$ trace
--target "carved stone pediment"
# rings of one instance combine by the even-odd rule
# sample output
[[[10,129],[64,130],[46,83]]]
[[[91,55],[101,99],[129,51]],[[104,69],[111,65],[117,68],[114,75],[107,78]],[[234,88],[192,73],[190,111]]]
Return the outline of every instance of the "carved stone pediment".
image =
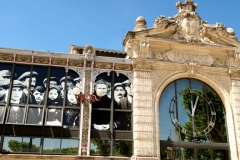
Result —
[[[148,61],[144,59],[141,60],[133,61],[133,70],[149,71],[151,71],[152,70],[154,66],[154,62],[152,61]]]
[[[166,18],[166,17],[162,15],[157,18],[154,22],[153,28],[148,36],[160,37],[175,40],[180,42],[184,42],[194,44],[204,44],[217,45],[236,46],[240,46],[240,44],[236,38],[234,30],[231,28],[226,28],[223,24],[217,23],[214,25],[210,25],[206,22],[202,20],[195,10],[196,10],[197,6],[193,1],[186,0],[185,3],[177,2],[176,6],[179,11],[179,13],[173,17]]]

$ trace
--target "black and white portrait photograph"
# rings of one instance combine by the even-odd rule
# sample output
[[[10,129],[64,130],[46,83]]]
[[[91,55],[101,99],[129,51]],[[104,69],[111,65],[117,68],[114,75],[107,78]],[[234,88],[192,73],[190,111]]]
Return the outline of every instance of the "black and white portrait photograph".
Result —
[[[80,114],[80,110],[78,109],[66,108],[64,109],[63,120],[63,125],[65,128],[72,127],[79,127]]]
[[[23,123],[24,117],[25,107],[13,106],[11,106],[9,111],[8,120],[7,118],[7,123],[21,123],[19,124]]]
[[[46,124],[44,125],[55,126],[60,126],[62,125],[61,121],[62,113],[62,109],[58,108],[48,108],[47,115]]]
[[[43,108],[39,107],[29,107],[27,117],[26,123],[29,124],[41,125],[42,123],[43,112]]]

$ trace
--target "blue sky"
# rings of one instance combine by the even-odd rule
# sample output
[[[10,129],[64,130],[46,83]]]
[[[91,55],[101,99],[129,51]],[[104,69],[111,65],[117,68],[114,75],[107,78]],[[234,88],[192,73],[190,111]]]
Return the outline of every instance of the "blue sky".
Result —
[[[44,51],[63,52],[68,53],[71,45],[85,46],[90,44],[97,48],[101,48],[119,50],[123,50],[122,43],[124,35],[135,27],[135,21],[138,16],[144,16],[147,22],[147,28],[152,28],[154,20],[160,15],[165,15],[166,17],[173,16],[178,12],[175,6],[177,0],[114,0],[31,0],[1,0],[0,3],[1,8],[0,11],[0,47],[5,47]],[[239,13],[240,1],[238,0],[194,0],[198,5],[197,12],[203,20],[208,21],[210,25],[219,22],[225,24],[227,28],[233,28],[236,33],[236,35],[240,40],[240,28]]]

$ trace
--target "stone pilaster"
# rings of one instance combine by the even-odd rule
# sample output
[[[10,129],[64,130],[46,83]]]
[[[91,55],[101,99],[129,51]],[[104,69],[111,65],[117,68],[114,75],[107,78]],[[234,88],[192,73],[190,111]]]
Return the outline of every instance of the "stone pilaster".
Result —
[[[134,78],[133,85],[134,83],[133,113],[133,126],[134,134],[133,132],[134,146],[134,154],[140,157],[155,157],[156,155],[156,144],[154,122],[155,124],[154,114],[155,116],[154,111],[152,96],[152,78],[151,74],[152,62],[147,62],[146,60],[142,60],[140,61],[134,62],[133,66],[134,68]]]
[[[236,135],[236,139],[237,143],[235,144],[240,144],[240,80],[232,80],[232,87],[231,92],[230,96],[231,94],[232,106],[232,110],[233,114],[234,124],[233,124],[236,130],[235,131]],[[239,145],[238,146],[238,154],[239,154],[240,154],[239,147]],[[237,156],[240,156],[240,155],[239,155]]]

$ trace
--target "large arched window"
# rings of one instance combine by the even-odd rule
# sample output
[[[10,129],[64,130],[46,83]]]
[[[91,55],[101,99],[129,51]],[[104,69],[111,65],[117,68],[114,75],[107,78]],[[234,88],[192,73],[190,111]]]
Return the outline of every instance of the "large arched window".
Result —
[[[208,85],[198,80],[185,78],[187,79],[179,79],[169,84],[164,90],[160,98],[159,109],[160,138],[161,156],[162,159],[209,159],[207,160],[216,159],[221,159],[225,160],[229,158],[229,154],[228,152],[229,148],[227,140],[227,132],[225,120],[225,114],[224,107],[221,100],[215,91]]]

